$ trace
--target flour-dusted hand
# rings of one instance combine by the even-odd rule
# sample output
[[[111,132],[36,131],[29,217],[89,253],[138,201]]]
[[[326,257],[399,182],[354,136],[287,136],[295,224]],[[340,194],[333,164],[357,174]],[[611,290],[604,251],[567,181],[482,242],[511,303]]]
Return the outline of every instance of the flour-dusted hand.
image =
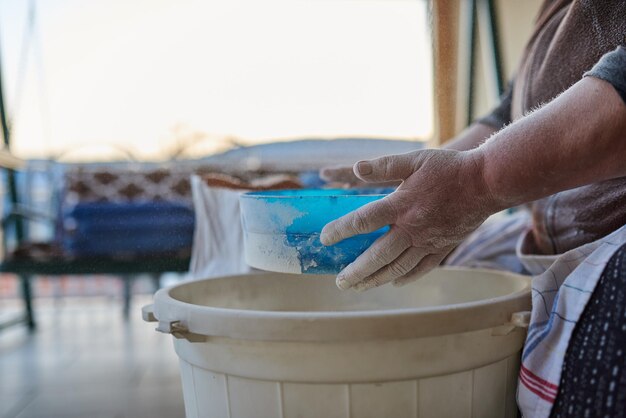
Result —
[[[501,209],[486,188],[482,174],[482,161],[479,153],[432,149],[384,157],[368,161],[361,161],[354,165],[354,174],[364,182],[377,183],[398,180],[403,181],[396,191],[384,198],[369,204],[325,226],[320,237],[323,244],[331,245],[355,235],[371,232],[389,224],[390,230],[337,276],[337,286],[342,289],[364,290],[393,281],[398,286],[416,279],[438,265],[467,235],[475,229],[491,214]]]

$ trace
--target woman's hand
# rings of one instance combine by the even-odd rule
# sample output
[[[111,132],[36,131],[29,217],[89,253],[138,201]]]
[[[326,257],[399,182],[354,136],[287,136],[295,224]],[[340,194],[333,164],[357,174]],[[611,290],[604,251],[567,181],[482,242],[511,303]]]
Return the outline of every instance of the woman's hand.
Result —
[[[491,214],[503,209],[539,199],[561,191],[585,185],[626,176],[626,140],[626,103],[611,84],[593,77],[586,77],[539,109],[517,120],[494,135],[481,146],[470,151],[426,150],[356,163],[354,171],[361,180],[369,182],[404,180],[400,187],[386,198],[367,205],[327,225],[322,232],[321,242],[330,245],[354,235],[370,232],[389,224],[391,229],[338,275],[337,283],[340,288],[367,289],[393,280],[395,284],[402,284],[418,277],[439,264],[452,249]]]
[[[395,285],[401,285],[416,279],[438,265],[467,235],[475,229],[490,215],[500,209],[484,185],[480,153],[445,150],[424,150],[405,154],[388,156],[355,164],[353,174],[367,184],[403,180],[397,190],[383,199],[367,205],[325,226],[320,237],[323,244],[331,245],[355,235],[371,232],[389,224],[390,230],[337,276],[337,286],[342,289],[364,290],[393,281]]]

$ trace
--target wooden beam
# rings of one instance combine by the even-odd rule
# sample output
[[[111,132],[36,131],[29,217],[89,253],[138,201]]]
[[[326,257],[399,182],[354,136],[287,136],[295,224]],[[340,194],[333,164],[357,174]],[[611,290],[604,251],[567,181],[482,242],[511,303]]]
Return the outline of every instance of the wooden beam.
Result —
[[[459,15],[460,0],[431,0],[433,24],[432,25],[434,78],[434,131],[433,146],[440,146],[456,134],[457,84],[458,51]]]

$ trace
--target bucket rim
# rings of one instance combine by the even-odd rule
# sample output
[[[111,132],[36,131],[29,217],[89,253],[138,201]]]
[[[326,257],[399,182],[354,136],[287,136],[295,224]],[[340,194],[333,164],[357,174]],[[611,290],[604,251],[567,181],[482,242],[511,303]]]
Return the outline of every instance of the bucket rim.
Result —
[[[333,311],[279,311],[229,308],[199,305],[175,299],[170,293],[177,288],[198,281],[181,283],[159,290],[154,296],[154,314],[159,321],[181,322],[190,333],[212,337],[222,337],[250,340],[299,341],[344,341],[377,339],[429,337],[505,326],[509,323],[512,313],[531,310],[531,277],[509,272],[484,269],[470,269],[455,267],[446,267],[437,269],[458,272],[467,271],[506,275],[525,282],[521,289],[504,295],[467,302],[424,307],[371,310]],[[230,275],[200,281],[241,277],[247,275]],[[276,275],[268,272],[259,274]]]
[[[290,189],[258,191],[247,192],[240,195],[240,199],[262,200],[269,199],[277,199],[291,201],[306,199],[317,199],[324,198],[343,199],[347,198],[354,199],[370,199],[374,197],[384,197],[393,192],[396,188],[381,187],[379,188],[364,188],[342,189],[337,188],[327,189],[318,188],[316,189]]]

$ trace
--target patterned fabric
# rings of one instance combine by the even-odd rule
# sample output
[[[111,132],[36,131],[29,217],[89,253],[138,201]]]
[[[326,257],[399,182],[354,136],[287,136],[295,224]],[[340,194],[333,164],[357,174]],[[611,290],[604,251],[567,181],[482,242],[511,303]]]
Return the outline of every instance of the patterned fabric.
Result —
[[[195,167],[191,167],[181,164],[161,167],[147,167],[140,165],[130,165],[126,167],[85,166],[69,167],[65,174],[65,190],[63,202],[63,206],[71,206],[81,202],[127,202],[166,201],[191,203],[191,195],[190,176],[194,173],[206,173],[210,170]]]
[[[597,417],[618,418],[626,416],[626,246],[622,246],[610,260],[605,268],[600,280],[574,330],[567,352],[559,385],[559,390],[552,413],[552,418],[577,417]]]
[[[609,272],[618,270],[625,275],[626,268],[624,264],[607,266],[617,250],[626,243],[626,226],[601,239],[559,255],[534,255],[525,252],[532,237],[529,231],[530,220],[523,212],[513,216],[501,218],[480,227],[468,239],[467,245],[463,244],[446,259],[446,265],[470,267],[485,267],[518,271],[518,263],[522,264],[523,270],[535,276],[532,282],[532,308],[531,321],[523,353],[519,379],[518,404],[524,417],[544,418],[549,416],[557,397],[562,379],[561,373],[572,335],[583,315],[587,305],[605,270]],[[624,303],[610,301],[612,290],[608,300],[624,310]],[[511,254],[516,254],[517,262],[512,262]],[[582,321],[598,321],[596,316]],[[577,344],[574,336],[571,344]]]
[[[73,165],[66,166],[64,170],[55,239],[60,245],[64,253],[74,257],[97,256],[133,257],[154,254],[189,254],[191,247],[194,223],[190,179],[193,172],[209,172],[208,168],[193,163],[178,161],[173,163],[156,164],[128,163]]]
[[[562,254],[546,271],[533,278],[532,287],[533,306],[530,325],[522,356],[518,393],[518,403],[523,415],[527,417],[542,418],[549,416],[557,396],[565,356],[573,333],[609,261],[620,247],[626,244],[626,225],[606,237]],[[535,262],[531,256],[526,255],[523,262],[529,271],[535,271],[545,265],[546,259],[540,258]]]

